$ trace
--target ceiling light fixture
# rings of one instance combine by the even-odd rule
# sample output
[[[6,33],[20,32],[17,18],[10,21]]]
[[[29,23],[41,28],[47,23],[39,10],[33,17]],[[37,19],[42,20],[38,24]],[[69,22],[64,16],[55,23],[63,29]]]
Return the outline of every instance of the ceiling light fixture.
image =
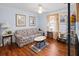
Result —
[[[39,4],[38,7],[38,12],[40,15],[43,11],[43,9],[42,5]]]

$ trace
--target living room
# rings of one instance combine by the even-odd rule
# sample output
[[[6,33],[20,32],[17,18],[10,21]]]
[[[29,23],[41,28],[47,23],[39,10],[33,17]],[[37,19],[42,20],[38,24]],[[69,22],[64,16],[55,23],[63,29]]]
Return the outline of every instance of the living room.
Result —
[[[64,34],[65,37],[63,38],[67,37],[67,29],[68,31],[67,26],[68,10],[67,4],[63,3],[3,3],[1,4],[0,2],[0,34],[1,32],[0,37],[0,55],[3,56],[3,55],[6,56],[58,56],[56,55],[60,56],[65,55],[66,57],[67,53],[67,45],[65,40],[58,40],[59,36],[64,36],[59,34]],[[75,3],[70,5],[71,10],[70,13],[71,11],[71,16],[72,16],[76,13],[75,8],[76,10]],[[34,46],[38,46],[41,48],[39,49],[38,49]],[[40,40],[36,40],[38,39],[43,40],[39,42],[39,45],[38,42]],[[44,40],[45,39],[47,40]],[[44,46],[41,46],[42,45]]]

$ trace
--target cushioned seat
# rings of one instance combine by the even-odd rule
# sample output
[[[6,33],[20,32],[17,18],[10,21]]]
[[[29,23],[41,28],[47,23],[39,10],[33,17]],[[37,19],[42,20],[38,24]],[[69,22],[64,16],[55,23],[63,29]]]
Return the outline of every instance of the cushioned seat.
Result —
[[[16,30],[15,34],[16,40],[15,40],[19,47],[21,47],[29,43],[33,42],[35,37],[43,35],[37,30],[39,29],[36,28],[32,28],[28,29]]]

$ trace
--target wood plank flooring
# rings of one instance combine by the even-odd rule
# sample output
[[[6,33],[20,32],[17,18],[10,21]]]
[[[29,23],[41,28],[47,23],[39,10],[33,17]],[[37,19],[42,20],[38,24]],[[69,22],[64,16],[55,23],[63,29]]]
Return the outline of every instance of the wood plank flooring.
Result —
[[[48,46],[44,48],[41,52],[37,53],[33,52],[30,47],[31,47],[32,44],[35,44],[33,43],[29,44],[25,46],[24,46],[21,48],[19,48],[16,44],[8,45],[4,47],[0,47],[0,56],[66,56],[67,54],[67,48],[65,43],[57,42],[57,41],[53,39],[49,39],[46,41],[50,44]]]

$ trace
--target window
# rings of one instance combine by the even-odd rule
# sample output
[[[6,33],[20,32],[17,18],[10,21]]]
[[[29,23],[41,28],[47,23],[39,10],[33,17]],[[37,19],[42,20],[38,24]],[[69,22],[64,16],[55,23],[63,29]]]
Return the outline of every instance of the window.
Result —
[[[57,32],[59,27],[58,28],[58,24],[57,21],[58,23],[57,17],[58,19],[57,15],[59,14],[53,14],[55,15],[50,15],[48,19],[48,31],[53,32]]]

